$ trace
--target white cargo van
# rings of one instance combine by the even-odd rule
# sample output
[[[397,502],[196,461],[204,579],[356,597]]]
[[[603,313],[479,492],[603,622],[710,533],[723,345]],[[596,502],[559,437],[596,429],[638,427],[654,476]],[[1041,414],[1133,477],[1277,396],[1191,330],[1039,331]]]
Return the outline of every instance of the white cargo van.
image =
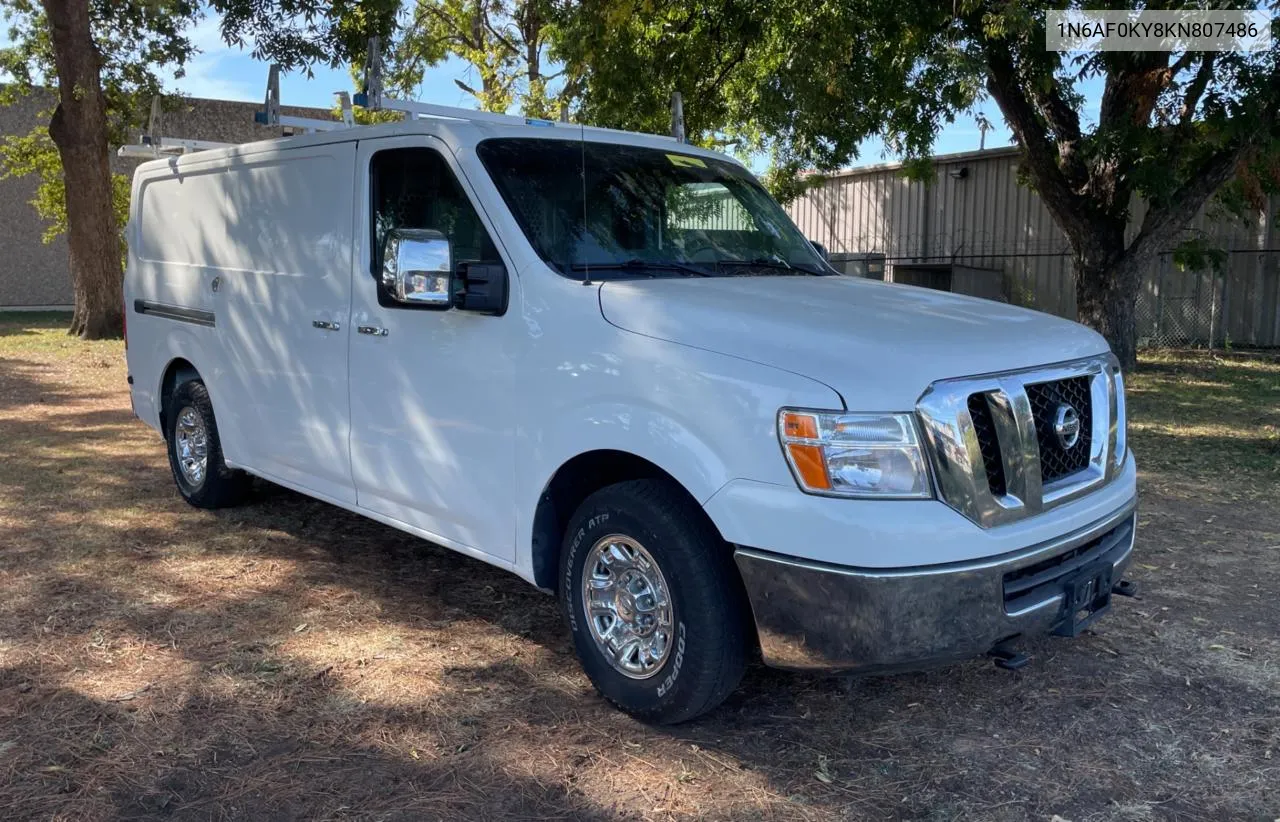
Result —
[[[766,664],[795,669],[856,672],[906,669],[993,652],[1009,666],[1024,661],[1008,643],[1022,634],[1076,634],[1109,608],[1134,541],[1135,465],[1126,444],[1123,377],[1101,336],[1077,324],[1003,304],[837,275],[745,168],[727,157],[655,136],[568,127],[435,118],[264,142],[147,162],[134,175],[126,291],[129,372],[135,413],[165,436],[177,488],[196,507],[228,506],[242,500],[252,474],[506,569],[560,598],[582,665],[604,697],[647,721],[678,722],[711,710],[733,690],[756,648]]]

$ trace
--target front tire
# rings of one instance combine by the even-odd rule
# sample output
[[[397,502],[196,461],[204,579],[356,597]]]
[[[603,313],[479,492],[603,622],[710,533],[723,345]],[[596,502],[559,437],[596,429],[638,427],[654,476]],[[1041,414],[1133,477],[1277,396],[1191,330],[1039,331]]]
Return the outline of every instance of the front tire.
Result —
[[[177,386],[170,397],[166,415],[166,436],[168,456],[175,482],[184,499],[193,506],[208,509],[227,507],[240,503],[247,496],[251,479],[243,472],[229,468],[224,461],[212,404],[205,386],[201,380],[189,380]]]
[[[736,688],[745,669],[747,638],[744,626],[745,600],[727,547],[699,507],[679,488],[663,480],[635,480],[606,487],[587,498],[570,520],[561,553],[560,597],[581,663],[599,693],[618,707],[644,721],[671,725],[694,718],[714,709]]]

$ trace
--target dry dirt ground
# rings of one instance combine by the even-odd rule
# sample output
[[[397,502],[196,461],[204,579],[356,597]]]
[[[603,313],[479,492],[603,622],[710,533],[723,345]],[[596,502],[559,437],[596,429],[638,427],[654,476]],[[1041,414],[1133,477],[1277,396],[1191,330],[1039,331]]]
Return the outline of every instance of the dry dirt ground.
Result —
[[[1169,355],[1147,360],[1132,380],[1133,443],[1143,466],[1140,542],[1133,576],[1143,588],[1140,600],[1120,600],[1093,635],[1028,644],[1034,664],[1015,674],[979,660],[924,674],[845,680],[796,676],[754,667],[726,705],[701,721],[670,729],[647,728],[601,703],[580,671],[553,601],[514,577],[318,502],[266,485],[247,507],[212,514],[185,506],[173,488],[160,439],[131,416],[119,343],[72,342],[58,331],[65,318],[0,315],[0,818],[347,819],[527,818],[538,819],[961,819],[1277,819],[1280,801],[1280,362],[1252,356]]]

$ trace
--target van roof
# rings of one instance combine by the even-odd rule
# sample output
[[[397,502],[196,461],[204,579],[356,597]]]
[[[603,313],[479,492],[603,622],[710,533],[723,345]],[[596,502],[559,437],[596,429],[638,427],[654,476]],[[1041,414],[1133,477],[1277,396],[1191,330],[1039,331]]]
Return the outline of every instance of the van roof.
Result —
[[[456,148],[476,145],[484,140],[497,137],[541,139],[631,145],[705,157],[743,165],[729,155],[677,142],[671,137],[563,123],[539,121],[524,123],[512,118],[512,122],[427,117],[409,119],[398,122],[354,127],[278,138],[204,150],[193,153],[159,158],[140,164],[137,172],[198,165],[266,152],[400,136],[423,135],[439,137]]]

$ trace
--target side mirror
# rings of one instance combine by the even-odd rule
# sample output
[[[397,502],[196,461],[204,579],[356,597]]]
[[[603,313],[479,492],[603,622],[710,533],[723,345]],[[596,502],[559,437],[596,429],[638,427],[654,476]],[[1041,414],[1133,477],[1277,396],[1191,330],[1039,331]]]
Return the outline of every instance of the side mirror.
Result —
[[[398,302],[410,305],[446,310],[453,306],[453,264],[451,243],[442,233],[433,230],[417,229],[391,229],[387,234],[384,243],[381,283],[386,294]]]
[[[815,241],[810,240],[809,242],[822,258],[824,260],[829,261],[829,252],[825,246]]]

